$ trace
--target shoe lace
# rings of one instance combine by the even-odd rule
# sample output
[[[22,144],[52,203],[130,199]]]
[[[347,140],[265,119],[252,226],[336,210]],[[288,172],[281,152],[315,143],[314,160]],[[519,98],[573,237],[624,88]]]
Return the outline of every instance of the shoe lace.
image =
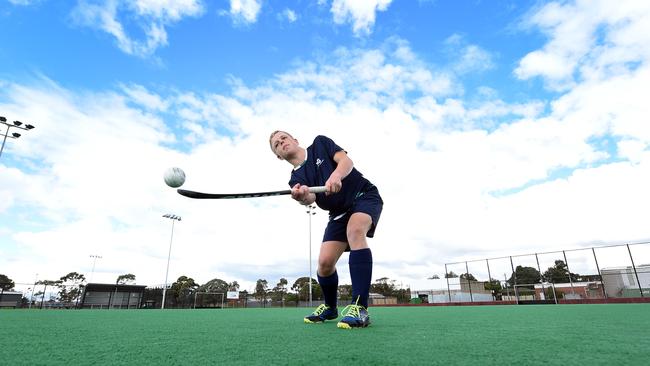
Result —
[[[318,306],[313,313],[313,315],[321,315],[324,311],[328,309],[328,306],[324,304],[322,304]]]
[[[347,316],[355,317],[356,318],[360,318],[360,310],[364,307],[360,305],[358,305],[359,297],[358,295],[357,299],[354,304],[347,305],[343,310],[344,317]]]

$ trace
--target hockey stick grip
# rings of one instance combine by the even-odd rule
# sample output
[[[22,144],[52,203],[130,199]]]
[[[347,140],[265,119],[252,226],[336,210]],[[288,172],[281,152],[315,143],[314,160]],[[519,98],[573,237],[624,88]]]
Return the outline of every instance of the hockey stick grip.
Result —
[[[309,192],[312,193],[322,193],[326,192],[326,187],[324,186],[318,186],[314,187],[309,187]]]

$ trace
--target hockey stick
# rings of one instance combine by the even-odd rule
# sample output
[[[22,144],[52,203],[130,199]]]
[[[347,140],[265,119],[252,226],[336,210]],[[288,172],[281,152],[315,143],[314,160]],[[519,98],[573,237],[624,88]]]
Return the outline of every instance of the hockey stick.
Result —
[[[178,189],[177,192],[181,195],[191,198],[196,199],[226,199],[247,198],[262,197],[283,195],[287,195],[291,194],[291,190],[285,190],[264,192],[250,193],[219,194],[205,193],[181,189]],[[310,193],[322,193],[326,191],[326,188],[323,186],[319,186],[315,187],[310,187],[309,190]]]

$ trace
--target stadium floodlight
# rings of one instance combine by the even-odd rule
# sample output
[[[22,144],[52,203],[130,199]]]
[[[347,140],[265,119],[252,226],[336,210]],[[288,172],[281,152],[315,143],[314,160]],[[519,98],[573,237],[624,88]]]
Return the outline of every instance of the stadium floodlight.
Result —
[[[88,283],[92,283],[96,262],[97,259],[102,259],[102,256],[98,255],[89,255],[90,258],[93,258],[93,263],[91,271],[90,279],[89,279]]]
[[[7,123],[7,119],[0,115],[0,124],[4,125],[7,127],[1,135],[3,138],[2,144],[0,148],[0,157],[4,149],[5,144],[8,137],[15,139],[20,137],[22,135],[19,133],[10,133],[10,128],[16,128],[24,130],[30,130],[36,128],[32,125],[27,123],[24,127],[22,122],[16,120],[11,124]]]
[[[307,213],[309,217],[309,307],[312,307],[312,216],[316,214],[315,210],[316,206],[312,204],[307,206]]]
[[[163,289],[163,295],[161,309],[164,309],[165,304],[166,292],[168,281],[168,274],[170,261],[171,253],[173,238],[174,225],[175,221],[181,221],[181,217],[176,215],[170,214],[166,214],[161,217],[167,218],[172,220],[172,225],[170,241],[169,246],[168,257],[165,277],[165,281]]]

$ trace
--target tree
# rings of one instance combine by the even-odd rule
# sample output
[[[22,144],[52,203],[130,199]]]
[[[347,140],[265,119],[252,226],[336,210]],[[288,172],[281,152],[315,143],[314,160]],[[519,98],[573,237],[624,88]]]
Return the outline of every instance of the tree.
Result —
[[[564,283],[569,282],[569,277],[573,281],[577,281],[580,275],[572,273],[570,273],[564,261],[560,260],[555,260],[554,265],[550,267],[545,271],[543,276],[545,281],[553,283]]]
[[[485,282],[484,285],[484,289],[490,291],[496,300],[500,300],[502,295],[502,286],[500,281],[492,278],[491,277],[490,281]]]
[[[272,300],[277,301],[281,301],[284,305],[284,300],[287,292],[287,288],[288,282],[286,278],[281,278],[272,291]]]
[[[118,276],[116,280],[116,284],[127,284],[135,282],[136,276],[132,274],[128,273],[130,274],[125,274]]]
[[[265,304],[267,299],[268,291],[267,292],[268,284],[267,280],[263,279],[258,279],[256,283],[255,294],[254,292],[254,297]]]
[[[226,293],[230,287],[229,283],[221,279],[215,278],[200,286],[199,285],[198,292],[213,292]]]
[[[516,276],[516,283],[521,284],[530,285],[540,283],[540,274],[538,270],[532,267],[517,266],[514,272],[508,280],[507,283],[509,287],[513,287],[515,284],[515,274]],[[532,286],[525,286],[531,289],[534,287]]]
[[[395,280],[391,280],[386,277],[381,277],[383,278],[376,279],[374,284],[371,284],[370,291],[372,292],[381,294],[385,296],[393,296],[395,289]]]
[[[36,282],[36,285],[44,285],[44,287],[43,291],[39,291],[38,295],[41,296],[41,308],[42,308],[46,291],[48,286],[55,286],[61,283],[61,281],[60,280],[56,281],[48,280],[40,280]],[[49,301],[55,300],[54,299],[51,295]]]
[[[240,287],[240,286],[237,281],[234,281],[229,284],[229,291],[238,291]]]
[[[85,276],[76,272],[71,272],[66,275],[61,277],[55,284],[59,287],[59,297],[62,302],[67,303],[71,303],[77,301],[80,297],[82,292],[83,284],[85,281]]]
[[[298,294],[298,299],[301,301],[309,301],[309,277],[299,277],[290,288]],[[320,286],[316,280],[312,278],[311,280],[312,284],[312,299],[322,299],[322,291]]]
[[[432,280],[436,279],[440,279],[440,277],[436,274],[434,274],[430,277],[426,279],[428,279]]]
[[[477,279],[470,273],[464,273],[460,275],[460,278],[461,280],[464,279],[469,282],[470,281],[477,281]]]
[[[219,278],[215,278],[202,285],[198,287],[197,292],[217,293],[221,293],[225,295],[229,290],[232,285],[227,282]],[[210,304],[214,307],[221,304],[221,299],[214,296],[209,296],[205,297],[209,300],[206,304]]]
[[[3,274],[0,274],[0,289],[4,290],[5,291],[9,291],[13,290],[15,285],[14,281],[10,279],[10,278]]]
[[[192,296],[196,290],[199,286],[193,278],[182,275],[171,286],[171,292],[174,300],[177,305],[186,306],[192,302]]]
[[[340,285],[338,286],[339,296],[339,300],[342,301],[351,301],[352,293],[352,286],[347,284],[343,284],[345,285]]]
[[[445,274],[445,278],[456,278],[459,276],[452,271],[448,272],[450,273]]]

